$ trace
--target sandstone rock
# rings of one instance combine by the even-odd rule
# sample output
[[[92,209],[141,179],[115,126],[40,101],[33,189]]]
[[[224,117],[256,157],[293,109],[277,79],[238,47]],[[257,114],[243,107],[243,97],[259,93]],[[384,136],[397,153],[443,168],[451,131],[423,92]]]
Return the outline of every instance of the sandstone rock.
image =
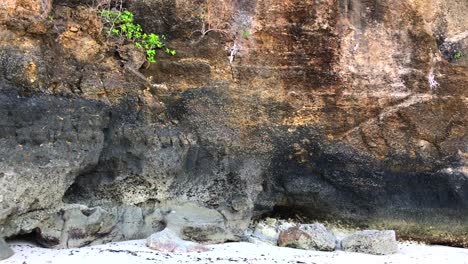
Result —
[[[307,224],[289,228],[281,232],[278,241],[278,245],[282,247],[289,247],[308,250],[329,251],[334,251],[336,246],[336,240],[335,236],[326,229],[324,225],[320,224]]]
[[[87,61],[91,60],[96,59],[96,55],[100,52],[101,46],[97,42],[97,41],[90,37],[86,35],[81,34],[78,32],[71,31],[73,28],[69,31],[62,33],[59,37],[59,41],[62,46],[68,53],[72,55],[77,59],[83,61]]]
[[[37,20],[37,18],[45,19],[51,10],[52,6],[52,0],[25,0],[21,1],[13,0],[4,0],[0,6],[0,23],[6,23],[11,22],[8,20],[22,20]]]
[[[4,260],[12,256],[14,253],[13,251],[4,240],[3,238],[0,238],[0,261],[3,260]]]
[[[207,247],[193,242],[182,240],[175,232],[168,228],[152,235],[147,239],[147,246],[152,249],[163,252],[180,253],[201,252],[211,250]]]
[[[363,230],[365,231],[358,232],[345,238],[341,242],[341,246],[344,251],[365,253],[369,254],[380,255],[384,255],[393,254],[398,252],[398,244],[396,240],[395,231],[389,230],[384,231],[370,230]]]

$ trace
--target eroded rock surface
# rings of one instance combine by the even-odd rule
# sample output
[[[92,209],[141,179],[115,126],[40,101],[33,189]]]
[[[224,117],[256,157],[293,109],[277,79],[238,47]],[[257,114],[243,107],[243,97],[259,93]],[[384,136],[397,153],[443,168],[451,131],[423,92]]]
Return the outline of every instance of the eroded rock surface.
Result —
[[[220,226],[224,235],[216,241],[241,239],[252,218],[267,214],[293,216],[299,215],[318,220],[343,220],[352,225],[396,229],[401,237],[455,245],[468,245],[467,108],[468,66],[467,57],[454,58],[457,51],[467,54],[468,2],[456,0],[409,1],[315,0],[268,1],[212,0],[131,1],[126,6],[147,31],[167,34],[169,46],[178,52],[175,58],[162,54],[155,65],[142,65],[134,50],[126,46],[118,50],[102,34],[102,24],[92,5],[94,1],[56,0],[8,0],[0,5],[0,233],[7,237],[28,233],[36,234],[44,245],[55,247],[65,247],[145,237],[164,228],[165,204],[171,201],[186,202],[216,212],[219,223],[204,233],[212,238]],[[184,233],[193,240],[200,229],[194,227]],[[238,49],[231,65],[229,55],[234,46]],[[197,214],[190,214],[188,222],[198,218]],[[430,80],[439,83],[431,88]]]
[[[295,226],[283,231],[279,234],[278,241],[278,246],[285,247],[289,247],[308,250],[329,251],[334,251],[336,247],[336,239],[334,235],[326,229],[325,225],[319,224],[305,224],[303,225]]]
[[[393,254],[398,252],[398,244],[396,240],[395,232],[390,230],[383,231],[371,230],[365,230],[351,235],[345,238],[341,242],[341,246],[344,251],[364,253],[378,255],[386,255]]]

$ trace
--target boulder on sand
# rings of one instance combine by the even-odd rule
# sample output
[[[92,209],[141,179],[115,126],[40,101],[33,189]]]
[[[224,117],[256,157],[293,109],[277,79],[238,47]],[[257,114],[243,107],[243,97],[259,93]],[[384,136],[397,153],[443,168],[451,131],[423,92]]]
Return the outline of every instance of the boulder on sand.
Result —
[[[397,253],[398,249],[398,243],[397,243],[395,231],[391,230],[377,231],[379,230],[365,230],[353,234],[343,239],[341,243],[341,246],[344,251],[364,253],[376,255],[385,255]]]
[[[186,241],[178,237],[178,236],[175,232],[168,228],[165,229],[150,236],[147,240],[147,245],[149,248],[163,252],[180,253],[184,253],[206,251],[211,250],[207,247],[197,243],[189,241]]]
[[[282,247],[288,247],[308,250],[329,251],[334,251],[336,247],[336,239],[334,235],[328,231],[324,225],[320,224],[307,224],[305,225],[299,225],[288,229],[280,233],[278,241],[278,245]]]

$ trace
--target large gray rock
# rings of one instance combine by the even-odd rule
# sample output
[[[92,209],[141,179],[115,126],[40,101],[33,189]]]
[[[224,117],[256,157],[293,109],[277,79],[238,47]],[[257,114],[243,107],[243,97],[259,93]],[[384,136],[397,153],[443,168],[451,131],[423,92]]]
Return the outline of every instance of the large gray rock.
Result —
[[[222,215],[216,210],[202,207],[194,203],[186,202],[178,203],[180,202],[170,202],[160,208],[167,213],[164,218],[168,228],[175,232],[179,236],[184,239],[204,243],[220,243],[229,240],[235,239],[234,237],[225,226],[225,222]]]
[[[147,246],[152,249],[163,252],[180,253],[185,253],[203,251],[207,251],[210,249],[207,247],[194,242],[182,240],[178,235],[178,234],[169,228],[163,230],[154,234],[147,238]]]
[[[0,238],[0,261],[8,258],[11,257],[14,253],[13,251],[4,240],[3,238]]]
[[[326,229],[325,225],[319,224],[307,224],[305,225],[301,225],[290,228],[281,232],[278,239],[278,245],[282,247],[288,247],[308,250],[329,251],[334,251],[336,247],[336,239],[334,235]]]
[[[344,251],[364,253],[378,255],[384,255],[393,254],[398,252],[398,244],[396,238],[395,231],[391,230],[380,231],[374,230],[365,230],[351,235],[343,239],[341,243],[341,247]]]

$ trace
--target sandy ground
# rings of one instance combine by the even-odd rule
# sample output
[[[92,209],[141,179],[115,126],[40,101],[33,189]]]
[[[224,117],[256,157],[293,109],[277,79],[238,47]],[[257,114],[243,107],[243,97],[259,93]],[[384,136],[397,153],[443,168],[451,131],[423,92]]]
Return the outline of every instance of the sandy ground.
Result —
[[[11,245],[16,254],[9,259],[0,262],[0,264],[99,264],[162,263],[166,264],[179,263],[261,263],[269,264],[280,263],[290,263],[299,264],[303,263],[344,264],[356,263],[363,264],[392,264],[418,264],[468,264],[468,249],[453,248],[438,246],[429,246],[413,244],[400,244],[400,252],[394,255],[386,256],[376,256],[338,251],[329,253],[325,252],[307,251],[287,248],[283,248],[245,243],[231,243],[210,246],[213,250],[209,252],[184,254],[170,254],[153,251],[147,248],[144,240],[136,240],[76,249],[56,250],[40,248],[21,242],[13,242]]]

